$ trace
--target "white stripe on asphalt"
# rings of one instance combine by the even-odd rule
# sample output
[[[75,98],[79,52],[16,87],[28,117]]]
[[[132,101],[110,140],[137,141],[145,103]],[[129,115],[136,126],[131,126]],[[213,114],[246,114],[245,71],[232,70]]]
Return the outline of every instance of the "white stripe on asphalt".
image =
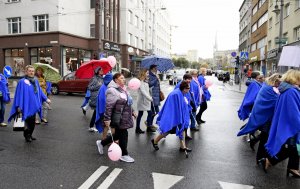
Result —
[[[231,183],[218,181],[222,188],[223,189],[253,189],[254,187],[255,186],[246,185]]]
[[[123,169],[115,168],[110,174],[102,183],[97,189],[105,189],[109,188],[109,187],[120,173],[122,170]]]
[[[108,167],[106,166],[103,166],[99,167],[85,182],[77,189],[87,189],[102,175]]]
[[[168,174],[154,173],[154,172],[152,173],[154,185],[154,189],[168,189],[170,188],[185,177],[181,176],[173,175]]]

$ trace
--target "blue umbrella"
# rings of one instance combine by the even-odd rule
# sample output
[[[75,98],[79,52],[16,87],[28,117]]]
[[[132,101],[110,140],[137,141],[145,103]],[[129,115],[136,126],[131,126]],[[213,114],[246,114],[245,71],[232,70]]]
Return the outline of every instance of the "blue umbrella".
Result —
[[[141,67],[144,68],[149,69],[151,65],[157,65],[157,69],[161,72],[164,72],[175,67],[171,59],[166,57],[156,56],[158,55],[153,55],[151,56],[147,56],[143,59],[141,63]]]

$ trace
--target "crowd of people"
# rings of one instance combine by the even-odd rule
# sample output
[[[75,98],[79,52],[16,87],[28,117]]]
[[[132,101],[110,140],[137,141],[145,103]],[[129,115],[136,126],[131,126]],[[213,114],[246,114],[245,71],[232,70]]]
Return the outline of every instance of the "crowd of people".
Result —
[[[250,143],[250,147],[255,151],[255,144],[259,142],[256,158],[256,163],[267,173],[271,166],[274,166],[278,163],[288,158],[287,173],[286,171],[287,176],[291,175],[295,178],[300,178],[299,165],[299,157],[297,149],[297,142],[299,145],[300,139],[300,71],[291,69],[282,75],[276,73],[265,79],[259,72],[252,72],[251,77],[252,79],[247,83],[248,87],[241,105],[238,111],[238,115],[241,120],[245,120],[248,119],[248,121],[241,129],[238,134],[238,136],[249,135]]]

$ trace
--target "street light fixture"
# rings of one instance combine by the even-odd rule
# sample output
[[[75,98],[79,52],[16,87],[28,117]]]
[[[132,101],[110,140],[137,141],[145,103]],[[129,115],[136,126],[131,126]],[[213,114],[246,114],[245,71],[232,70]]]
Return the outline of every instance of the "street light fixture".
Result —
[[[155,51],[154,40],[155,26],[155,17],[156,19],[155,14],[156,12],[162,10],[166,10],[166,7],[160,7],[162,8],[155,9],[153,13],[153,17],[152,30],[152,53],[153,55]]]

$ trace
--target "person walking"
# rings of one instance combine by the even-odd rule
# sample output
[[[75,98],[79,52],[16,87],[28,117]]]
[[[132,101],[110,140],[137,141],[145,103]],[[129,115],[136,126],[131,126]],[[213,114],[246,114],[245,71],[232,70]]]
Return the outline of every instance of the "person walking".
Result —
[[[270,166],[273,166],[286,159],[289,158],[286,175],[287,177],[291,174],[295,178],[300,178],[299,165],[299,158],[297,148],[295,144],[300,142],[300,90],[300,70],[289,70],[283,75],[281,85],[280,83],[279,89],[280,95],[276,105],[274,115],[269,133],[269,137],[265,146],[266,150],[268,153],[268,157],[260,160],[259,162],[263,170],[264,170],[266,173]]]
[[[43,74],[44,72],[43,68],[39,67],[37,67],[35,71],[35,75],[38,81],[43,93],[45,94],[43,95],[47,95],[47,90],[46,92],[47,86],[47,84],[45,78]],[[48,113],[48,103],[44,101],[42,105],[42,117],[40,117],[41,122],[44,123],[48,123],[47,117]],[[38,116],[39,115],[36,115],[36,119],[35,123],[37,124],[41,124],[40,123]]]
[[[94,71],[94,75],[95,74],[91,80],[90,81],[88,87],[88,89],[90,92],[89,106],[90,106],[93,111],[94,109],[92,117],[90,121],[90,125],[89,130],[91,132],[97,132],[97,130],[95,127],[96,111],[97,95],[98,97],[99,90],[103,83],[103,71],[101,67],[97,67]]]
[[[2,74],[0,72],[0,127],[6,127],[7,125],[4,121],[5,112],[5,108],[7,103],[10,103],[10,94],[8,86],[8,83],[6,77]]]
[[[201,91],[202,89],[201,96],[201,102],[200,109],[197,115],[196,114],[196,119],[199,126],[201,123],[205,123],[205,122],[202,118],[203,111],[204,112],[207,108],[207,101],[209,101],[211,97],[211,95],[208,89],[205,84],[205,80],[207,79],[203,78],[206,76],[207,70],[207,69],[203,67],[201,68],[200,69],[200,75],[198,76],[198,80],[201,86]]]
[[[180,145],[179,152],[191,152],[192,150],[186,147],[185,140],[185,129],[189,127],[190,111],[188,96],[190,88],[189,82],[182,81],[179,87],[171,92],[168,96],[161,110],[158,115],[157,122],[159,126],[160,134],[151,140],[152,145],[155,150],[159,150],[158,143],[161,139],[165,137],[169,134],[175,134],[179,137],[180,141]]]
[[[139,87],[138,93],[137,108],[138,114],[136,122],[136,128],[135,132],[138,134],[141,134],[145,132],[140,128],[140,124],[142,116],[143,116],[143,112],[146,111],[148,112],[148,115],[151,114],[151,104],[153,101],[153,100],[150,94],[149,86],[148,82],[149,78],[149,74],[148,70],[145,70],[145,69],[141,71],[139,75],[139,78],[141,82],[140,89]]]
[[[35,126],[35,119],[36,113],[39,113],[40,117],[42,117],[42,104],[45,100],[47,103],[51,103],[51,100],[47,98],[45,94],[43,93],[38,81],[34,76],[35,70],[33,66],[27,65],[25,69],[26,74],[24,78],[20,79],[17,85],[15,92],[14,101],[11,110],[10,115],[8,120],[9,122],[20,114],[22,114],[22,120],[25,121],[24,136],[26,142],[30,142],[37,139],[32,136]]]
[[[153,126],[153,122],[155,115],[159,112],[160,98],[160,83],[159,78],[157,74],[157,65],[152,65],[150,66],[149,77],[149,83],[150,93],[152,97],[153,101],[151,103],[151,112],[149,113],[148,114],[146,122],[147,128],[147,132],[156,132],[157,127]]]
[[[133,101],[132,98],[126,89],[125,82],[125,77],[121,73],[117,73],[113,75],[113,80],[109,83],[108,88],[106,92],[106,104],[104,116],[104,123],[106,127],[110,127],[114,129],[113,139],[110,136],[103,140],[99,140],[95,143],[97,143],[99,153],[103,155],[103,147],[113,142],[111,141],[114,139],[119,141],[119,145],[122,151],[122,155],[120,160],[124,162],[133,163],[134,159],[130,157],[127,150],[128,140],[128,129],[133,128],[134,123],[132,117],[136,117],[136,115],[132,108]],[[119,114],[121,116],[116,116]]]

